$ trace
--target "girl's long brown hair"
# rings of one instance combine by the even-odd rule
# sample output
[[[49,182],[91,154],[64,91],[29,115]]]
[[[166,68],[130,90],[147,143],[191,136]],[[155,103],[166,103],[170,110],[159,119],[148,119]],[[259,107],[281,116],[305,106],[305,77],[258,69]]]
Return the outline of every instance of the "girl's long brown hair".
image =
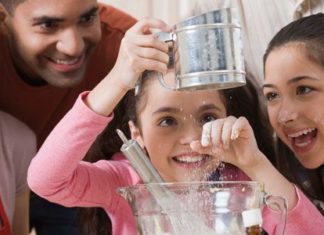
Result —
[[[291,44],[301,49],[310,60],[324,68],[324,16],[323,12],[318,14],[309,16],[290,23],[279,31],[270,42],[263,59],[264,68],[266,66],[266,62],[269,55],[275,49]],[[276,141],[276,147],[278,151],[276,162],[276,166],[284,176],[285,176],[292,182],[299,186],[300,189],[311,199],[319,200],[324,202],[324,185],[323,176],[324,172],[323,165],[321,167],[312,170],[304,168],[298,161],[293,152],[279,139]]]

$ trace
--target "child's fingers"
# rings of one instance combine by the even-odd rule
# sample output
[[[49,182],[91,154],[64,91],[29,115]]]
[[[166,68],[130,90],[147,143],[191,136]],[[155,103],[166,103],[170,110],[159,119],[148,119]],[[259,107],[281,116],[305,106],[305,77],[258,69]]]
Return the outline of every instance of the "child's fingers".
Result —
[[[159,44],[164,44],[160,40],[153,37],[140,35],[128,35],[122,43],[119,56],[121,59],[123,65],[120,69],[124,70],[126,69],[125,65],[129,65],[127,67],[133,69],[135,73],[140,73],[146,70],[155,70],[165,74],[167,70],[167,66],[169,59],[168,54],[164,51],[162,51],[158,48],[156,48],[151,44],[144,46],[138,45],[139,41],[148,37],[152,38]],[[168,47],[165,45],[166,49]],[[143,45],[146,43],[142,43]],[[139,39],[137,38],[142,37]]]
[[[220,149],[214,148],[214,146],[208,146],[206,147],[202,146],[200,141],[198,140],[196,141],[192,141],[190,144],[191,149],[195,152],[202,154],[206,154],[212,157],[211,161],[210,161],[205,170],[207,171],[205,172],[209,172],[214,169],[217,168],[220,163],[221,159],[223,155],[223,151]]]
[[[225,119],[218,119],[214,121],[210,123],[212,123],[211,140],[212,143],[214,147],[222,147],[223,143],[222,142],[222,138],[223,124],[224,126]]]
[[[166,32],[171,31],[171,27],[167,25],[164,21],[158,19],[152,18],[146,18],[139,20],[134,26],[129,29],[129,32],[141,33],[144,34],[151,33],[151,30],[149,29],[159,29]]]
[[[213,145],[217,147],[222,146],[222,140],[221,135],[222,137],[222,131],[224,123],[224,119],[217,119],[217,120],[210,122],[207,123],[203,125],[202,135],[201,138],[201,142],[202,146],[207,147],[205,146]]]
[[[155,60],[163,63],[167,65],[169,58],[168,54],[165,53],[153,48],[138,48],[137,52],[136,52],[138,56],[142,58]]]
[[[235,140],[238,139],[239,136],[242,136],[242,133],[244,129],[246,129],[247,124],[248,126],[248,122],[245,117],[241,117],[236,120],[236,121],[233,125],[231,135],[231,140]]]
[[[223,146],[226,149],[228,149],[230,145],[232,131],[233,125],[237,119],[235,117],[231,116],[230,116],[226,118],[224,122],[221,135]]]
[[[134,34],[129,34],[125,36],[125,39],[130,41],[130,43],[134,44],[140,47],[153,48],[157,49],[165,53],[168,53],[168,44],[162,41],[152,34],[148,35],[136,34],[132,33]]]
[[[201,138],[201,145],[205,147],[206,147],[211,144],[211,135],[212,123],[210,122],[203,125],[203,126]]]
[[[192,141],[190,144],[191,149],[195,152],[197,152],[201,154],[205,154],[213,156],[218,155],[216,154],[220,152],[221,151],[217,149],[210,145],[208,146],[203,146],[199,140],[194,140],[196,141]]]
[[[121,49],[127,60],[130,67],[137,71],[141,72],[145,70],[155,70],[160,72],[164,74],[167,70],[167,65],[169,61],[168,48],[168,44],[162,41],[152,34],[145,34],[149,31],[147,29],[151,28],[168,29],[168,27],[163,21],[155,19],[151,19],[147,18],[140,21],[136,24],[129,30],[127,32],[122,42]],[[141,66],[146,64],[148,66]]]

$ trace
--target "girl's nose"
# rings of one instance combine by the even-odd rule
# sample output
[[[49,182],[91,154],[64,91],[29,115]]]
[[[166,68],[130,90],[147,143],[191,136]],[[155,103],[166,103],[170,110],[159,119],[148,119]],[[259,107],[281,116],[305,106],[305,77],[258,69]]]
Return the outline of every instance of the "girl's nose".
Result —
[[[183,145],[189,144],[193,141],[196,140],[200,140],[200,138],[202,130],[201,126],[198,126],[195,122],[194,124],[183,128],[179,131],[181,131],[181,135],[179,141],[180,139],[180,144],[185,144]]]
[[[297,119],[298,114],[296,104],[285,102],[283,102],[279,109],[278,116],[278,122],[284,125],[289,123]]]
[[[78,30],[74,28],[70,28],[62,32],[56,45],[57,50],[62,53],[69,56],[74,57],[80,56],[83,52],[85,45],[84,40],[82,34]]]

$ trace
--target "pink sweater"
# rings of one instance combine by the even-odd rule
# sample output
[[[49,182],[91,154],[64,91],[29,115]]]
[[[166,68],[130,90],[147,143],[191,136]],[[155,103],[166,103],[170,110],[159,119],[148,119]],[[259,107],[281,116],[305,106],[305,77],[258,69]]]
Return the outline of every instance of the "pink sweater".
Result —
[[[136,234],[136,229],[135,222],[130,208],[128,204],[116,191],[118,187],[132,185],[141,183],[141,179],[129,164],[128,160],[124,158],[122,154],[118,153],[114,155],[113,160],[102,160],[95,163],[89,163],[81,161],[97,136],[106,126],[113,117],[105,117],[98,115],[89,109],[84,103],[82,99],[87,93],[83,93],[78,99],[73,107],[59,123],[46,140],[31,164],[28,173],[28,183],[32,190],[39,195],[53,202],[61,204],[70,207],[76,206],[81,207],[102,207],[112,219],[113,235],[129,235]],[[299,200],[297,206],[289,212],[285,234],[297,235],[312,234],[324,234],[324,218],[304,195],[297,189]],[[273,212],[269,210],[265,210],[264,228],[268,231],[269,234],[274,234],[276,219]]]

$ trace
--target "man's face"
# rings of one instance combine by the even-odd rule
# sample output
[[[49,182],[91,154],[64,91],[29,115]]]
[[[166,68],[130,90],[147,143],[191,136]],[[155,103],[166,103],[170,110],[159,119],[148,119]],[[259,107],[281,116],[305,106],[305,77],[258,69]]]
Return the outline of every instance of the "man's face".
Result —
[[[70,87],[79,83],[83,78],[90,55],[94,48],[100,40],[101,36],[100,20],[98,14],[97,0],[27,0],[17,6],[12,14],[7,17],[5,22],[8,30],[10,47],[12,58],[14,63],[20,74],[32,81],[43,80],[54,86],[61,87]]]

